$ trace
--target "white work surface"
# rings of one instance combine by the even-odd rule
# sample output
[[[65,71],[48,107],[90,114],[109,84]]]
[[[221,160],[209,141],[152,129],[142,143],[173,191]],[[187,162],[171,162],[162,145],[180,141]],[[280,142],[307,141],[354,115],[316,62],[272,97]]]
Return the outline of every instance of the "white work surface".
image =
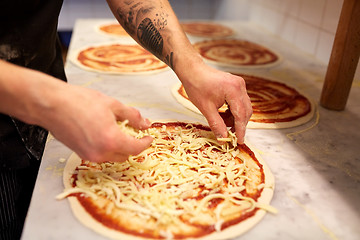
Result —
[[[326,65],[303,53],[293,46],[260,28],[249,23],[238,23],[221,22],[232,26],[237,32],[237,38],[247,39],[262,44],[283,55],[283,60],[279,65],[264,69],[240,70],[245,73],[264,76],[286,82],[307,95],[317,104],[316,114],[311,121],[299,127],[277,130],[247,129],[246,139],[268,164],[275,177],[275,192],[271,205],[278,209],[277,215],[269,213],[252,229],[236,239],[347,239],[360,239],[360,105],[360,85],[358,81],[354,82],[346,110],[341,112],[330,111],[318,106],[321,90],[326,69]],[[50,136],[47,143],[22,238],[23,240],[76,239],[105,239],[81,224],[72,214],[67,198],[58,202],[54,197],[63,191],[62,174],[65,163],[58,160],[68,158],[72,151]],[[66,71],[69,83],[98,90],[140,110],[143,116],[152,119],[171,119],[205,122],[202,117],[178,104],[171,94],[170,89],[178,80],[171,69],[157,74],[133,76],[100,74],[83,71],[67,60]],[[104,20],[85,19],[77,21],[72,37],[69,53],[86,45],[119,40],[115,37],[109,37],[96,32],[93,27]],[[192,37],[191,41],[200,40]]]

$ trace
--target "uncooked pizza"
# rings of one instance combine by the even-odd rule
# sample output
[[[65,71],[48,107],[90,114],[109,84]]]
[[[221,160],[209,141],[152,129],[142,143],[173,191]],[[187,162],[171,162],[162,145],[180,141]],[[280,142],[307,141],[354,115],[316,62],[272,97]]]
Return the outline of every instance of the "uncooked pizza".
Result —
[[[237,67],[241,66],[246,67],[262,67],[272,65],[279,62],[280,58],[278,54],[261,45],[246,40],[232,39],[216,39],[212,40],[208,40],[195,43],[193,45],[197,51],[201,54],[202,57],[214,64],[232,67]]]
[[[136,156],[130,156],[126,162],[113,162],[95,163],[84,160],[74,155],[67,162],[63,175],[65,191],[56,198],[60,199],[68,198],[73,212],[77,219],[91,229],[100,234],[113,239],[225,239],[237,236],[250,229],[260,221],[267,211],[276,212],[274,208],[269,205],[273,195],[274,185],[274,178],[264,161],[246,145],[238,145],[235,136],[230,132],[228,138],[220,139],[225,143],[219,144],[208,126],[196,123],[178,122],[154,122],[148,130],[138,131],[126,126],[126,121],[119,125],[122,130],[137,138],[147,135],[152,136],[154,140],[150,148]]]
[[[247,92],[250,98],[253,110],[253,113],[247,125],[248,128],[287,128],[297,126],[305,123],[312,119],[315,109],[314,105],[310,99],[295,89],[283,83],[256,76],[238,75],[245,79]],[[173,95],[177,101],[194,112],[201,113],[189,99],[182,84],[178,83],[171,90]],[[229,108],[225,103],[219,110],[220,113],[223,113]]]
[[[108,44],[95,46],[91,46],[76,52],[71,55],[70,60],[78,66],[86,70],[104,73],[117,74],[143,74],[159,72],[166,69],[167,65],[139,45],[135,44],[128,45],[124,44],[112,43],[114,44]]]
[[[186,33],[194,36],[205,37],[217,38],[224,37],[228,37],[234,35],[234,30],[231,28],[221,24],[209,22],[182,22],[181,25],[183,29]]]
[[[107,23],[109,24],[104,24],[100,25],[97,27],[100,32],[111,35],[115,36],[119,36],[121,37],[125,36],[129,36],[128,34],[122,26],[118,23]]]

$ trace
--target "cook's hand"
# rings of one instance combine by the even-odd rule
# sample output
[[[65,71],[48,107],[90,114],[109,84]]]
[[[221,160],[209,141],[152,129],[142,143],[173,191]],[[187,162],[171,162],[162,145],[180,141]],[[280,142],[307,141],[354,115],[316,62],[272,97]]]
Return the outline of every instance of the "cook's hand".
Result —
[[[190,78],[183,81],[183,84],[190,100],[196,105],[206,118],[212,130],[218,138],[227,136],[227,130],[226,126],[234,127],[239,144],[243,143],[247,123],[251,116],[252,112],[252,108],[251,103],[246,91],[246,87],[244,79],[238,76],[215,69],[203,64],[199,64],[193,71]],[[230,110],[224,114],[220,115],[218,110],[224,103],[228,104]]]
[[[152,142],[152,137],[145,137],[141,139],[136,139],[122,132],[118,126],[117,121],[129,120],[129,124],[135,128],[140,129],[144,129],[148,128],[150,124],[148,120],[143,119],[138,111],[122,104],[113,98],[104,95],[93,90],[71,85],[43,73],[14,65],[5,61],[0,60],[0,112],[10,115],[29,124],[38,125],[47,129],[60,141],[77,153],[81,158],[97,162],[108,161],[125,161],[129,155],[135,155],[146,149]]]
[[[129,125],[137,129],[145,129],[150,126],[150,122],[142,118],[139,112],[135,109],[124,105],[115,99],[104,95],[96,91],[76,86],[66,85],[65,90],[61,92],[62,96],[58,96],[58,106],[49,113],[51,118],[43,125],[53,134],[55,138],[62,142],[78,154],[81,158],[96,162],[113,161],[125,161],[129,155],[137,155],[148,147],[152,141],[152,137],[146,137],[137,139],[122,132],[117,124],[117,121],[129,120]]]

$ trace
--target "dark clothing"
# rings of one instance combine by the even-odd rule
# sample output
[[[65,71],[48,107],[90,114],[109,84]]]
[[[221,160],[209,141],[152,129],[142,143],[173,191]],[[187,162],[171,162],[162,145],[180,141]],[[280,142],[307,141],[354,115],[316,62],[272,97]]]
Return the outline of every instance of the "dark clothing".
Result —
[[[43,72],[64,80],[66,79],[64,71],[61,53],[61,48],[57,36],[57,23],[62,1],[50,0],[2,0],[0,3],[0,58],[9,62],[22,66]],[[2,115],[0,122],[0,167],[16,169],[25,167],[29,165],[29,159],[32,157],[39,160],[41,158],[45,142],[47,135],[46,131],[38,127],[30,126],[19,121]],[[21,158],[12,149],[16,147],[21,148],[20,153]],[[15,140],[13,135],[17,134],[21,141]],[[4,140],[10,138],[15,141],[8,142]],[[10,144],[17,142],[16,146]]]
[[[40,161],[32,159],[29,167],[16,170],[10,170],[0,169],[0,211],[1,209],[0,218],[0,240],[15,240],[20,238],[23,226],[32,194],[39,166],[40,166]]]
[[[57,34],[57,23],[63,0],[0,0],[0,59],[28,68],[40,71],[66,81],[63,65],[60,43]],[[7,115],[0,114],[0,239],[20,239],[21,232],[39,167],[47,136],[47,131],[40,127],[26,124]]]

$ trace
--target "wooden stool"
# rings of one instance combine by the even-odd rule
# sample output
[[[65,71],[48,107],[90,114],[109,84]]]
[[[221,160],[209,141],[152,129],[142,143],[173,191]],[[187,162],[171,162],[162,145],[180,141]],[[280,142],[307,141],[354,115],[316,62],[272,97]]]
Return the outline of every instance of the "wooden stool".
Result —
[[[340,17],[329,62],[321,96],[320,103],[322,106],[331,110],[344,110],[349,94],[359,59],[360,53],[360,0],[344,0]]]

